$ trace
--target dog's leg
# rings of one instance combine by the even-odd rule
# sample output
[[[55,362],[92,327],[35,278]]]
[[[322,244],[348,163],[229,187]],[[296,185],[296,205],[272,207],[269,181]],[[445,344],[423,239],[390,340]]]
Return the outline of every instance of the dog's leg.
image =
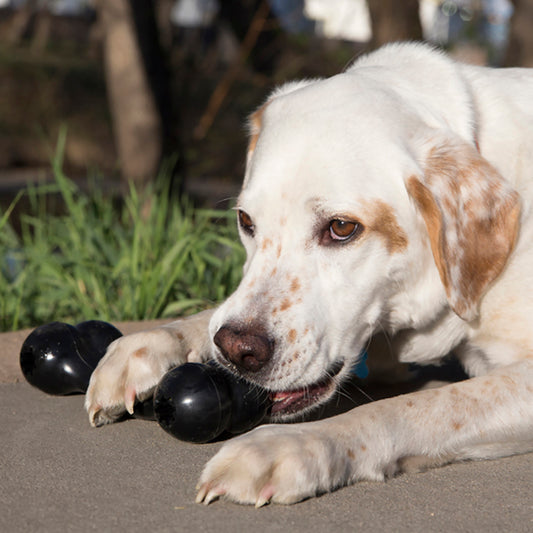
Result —
[[[89,414],[90,423],[95,427],[112,422],[128,411],[132,413],[135,400],[148,398],[165,372],[170,368],[186,362],[199,362],[209,358],[211,345],[208,333],[208,324],[214,310],[208,310],[188,318],[176,321],[162,327],[122,337],[116,340],[109,346],[106,354],[92,374],[85,401],[85,406]]]
[[[358,407],[350,412],[326,420],[290,425],[266,425],[230,441],[208,462],[201,476],[197,501],[207,503],[220,496],[239,502],[262,505],[268,502],[291,503],[361,480],[382,480],[400,470],[407,457],[424,457],[434,464],[456,460],[489,458],[533,450],[533,357],[483,376],[435,389],[399,396]]]

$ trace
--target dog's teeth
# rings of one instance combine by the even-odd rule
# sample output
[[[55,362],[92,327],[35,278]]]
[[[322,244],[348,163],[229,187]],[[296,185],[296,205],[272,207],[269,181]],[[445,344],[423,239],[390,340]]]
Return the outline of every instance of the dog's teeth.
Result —
[[[285,393],[281,392],[276,392],[272,399],[273,399],[274,402],[279,402],[283,401],[289,397],[290,395],[290,393],[286,392]]]

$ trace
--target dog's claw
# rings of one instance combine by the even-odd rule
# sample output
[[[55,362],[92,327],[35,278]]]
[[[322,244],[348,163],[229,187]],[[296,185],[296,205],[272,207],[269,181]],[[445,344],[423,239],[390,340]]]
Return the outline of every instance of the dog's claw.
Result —
[[[260,495],[255,504],[255,508],[257,509],[262,507],[270,503],[270,499],[263,498]]]
[[[99,406],[94,406],[96,407],[90,409],[89,414],[89,418],[91,426],[96,427],[100,427],[98,426],[103,424],[99,424],[99,412],[101,411],[101,407]]]
[[[196,498],[196,503],[203,503],[204,505],[208,505],[212,502],[218,499],[219,497],[224,495],[226,491],[222,488],[218,488],[211,489],[208,484],[203,484],[200,488]]]
[[[101,405],[97,404],[88,408],[89,420],[91,427],[100,427],[113,422],[119,418],[124,413],[124,409],[119,405],[104,409]]]
[[[262,507],[270,503],[271,500],[274,495],[275,491],[274,487],[270,484],[267,484],[260,492],[254,507],[258,508]]]
[[[136,389],[130,386],[126,388],[124,401],[125,403],[125,407],[127,411],[130,415],[133,415],[134,411],[134,405],[136,397]]]
[[[198,491],[195,501],[197,503],[201,503],[203,502],[208,491],[208,487],[206,483],[196,487]]]
[[[203,504],[207,506],[208,505],[213,501],[214,501],[219,498],[219,496],[222,494],[219,494],[215,491],[210,491],[206,496],[203,502]]]

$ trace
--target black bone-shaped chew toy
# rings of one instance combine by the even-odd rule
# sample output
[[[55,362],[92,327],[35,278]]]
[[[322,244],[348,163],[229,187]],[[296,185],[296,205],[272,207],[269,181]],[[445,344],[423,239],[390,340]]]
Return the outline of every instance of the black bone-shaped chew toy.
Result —
[[[53,322],[36,328],[26,339],[22,346],[20,354],[20,366],[25,377],[30,384],[49,394],[56,395],[63,395],[86,392],[92,372],[96,367],[99,361],[104,355],[109,344],[114,340],[122,336],[121,332],[109,323],[101,321],[92,320],[80,323],[75,326],[61,322]]]
[[[199,443],[208,442],[218,437],[225,431],[236,434],[247,431],[258,425],[265,417],[271,405],[268,393],[264,390],[231,374],[211,361],[209,364],[187,363],[172,369],[163,376],[154,393],[153,406],[156,419],[165,431],[182,440]]]
[[[249,430],[263,420],[270,406],[267,392],[236,377],[214,364],[204,365],[196,363],[188,363],[170,370],[161,380],[154,394],[153,403],[151,398],[142,402],[136,402],[134,412],[137,417],[157,420],[163,429],[179,439],[191,442],[207,442],[216,438],[224,432],[239,433]],[[25,377],[30,384],[49,394],[62,395],[86,392],[92,372],[105,354],[108,345],[123,334],[109,323],[94,320],[83,322],[75,326],[60,322],[54,322],[36,328],[27,338],[23,344],[20,355],[20,366]]]

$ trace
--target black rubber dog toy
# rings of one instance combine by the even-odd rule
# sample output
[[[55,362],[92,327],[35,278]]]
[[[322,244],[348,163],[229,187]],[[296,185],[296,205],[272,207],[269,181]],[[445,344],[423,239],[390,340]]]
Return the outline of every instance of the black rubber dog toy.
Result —
[[[225,431],[235,434],[247,431],[259,424],[265,417],[271,404],[267,391],[235,376],[214,363],[205,364],[195,363],[187,363],[171,370],[161,379],[154,394],[154,413],[157,420],[164,430],[181,440],[190,442],[203,443],[216,439]]]
[[[92,373],[105,353],[110,343],[123,335],[120,331],[109,323],[97,320],[92,320],[79,323],[75,326],[61,322],[53,322],[36,328],[27,338],[22,346],[20,356],[20,366],[25,377],[30,384],[49,394],[56,395],[66,395],[86,392]],[[152,399],[150,398],[142,402],[135,402],[134,411],[135,418],[155,420]]]
[[[66,395],[76,393],[85,393],[87,389],[91,375],[100,360],[105,354],[108,345],[122,334],[118,329],[106,322],[95,320],[81,322],[75,326],[60,322],[53,322],[36,328],[26,339],[21,349],[20,356],[20,366],[25,377],[30,384],[49,394],[56,395]]]
[[[164,430],[181,440],[200,443],[215,439],[226,430],[232,433],[241,433],[259,424],[264,418],[270,406],[267,392],[231,374],[215,364],[186,363],[169,371],[162,379],[157,388],[153,398],[134,403],[134,417],[158,421]],[[91,320],[73,326],[62,322],[53,322],[36,328],[25,340],[20,352],[20,366],[25,377],[30,384],[49,394],[64,395],[86,392],[92,373],[111,342],[122,335],[119,330],[107,322]]]

